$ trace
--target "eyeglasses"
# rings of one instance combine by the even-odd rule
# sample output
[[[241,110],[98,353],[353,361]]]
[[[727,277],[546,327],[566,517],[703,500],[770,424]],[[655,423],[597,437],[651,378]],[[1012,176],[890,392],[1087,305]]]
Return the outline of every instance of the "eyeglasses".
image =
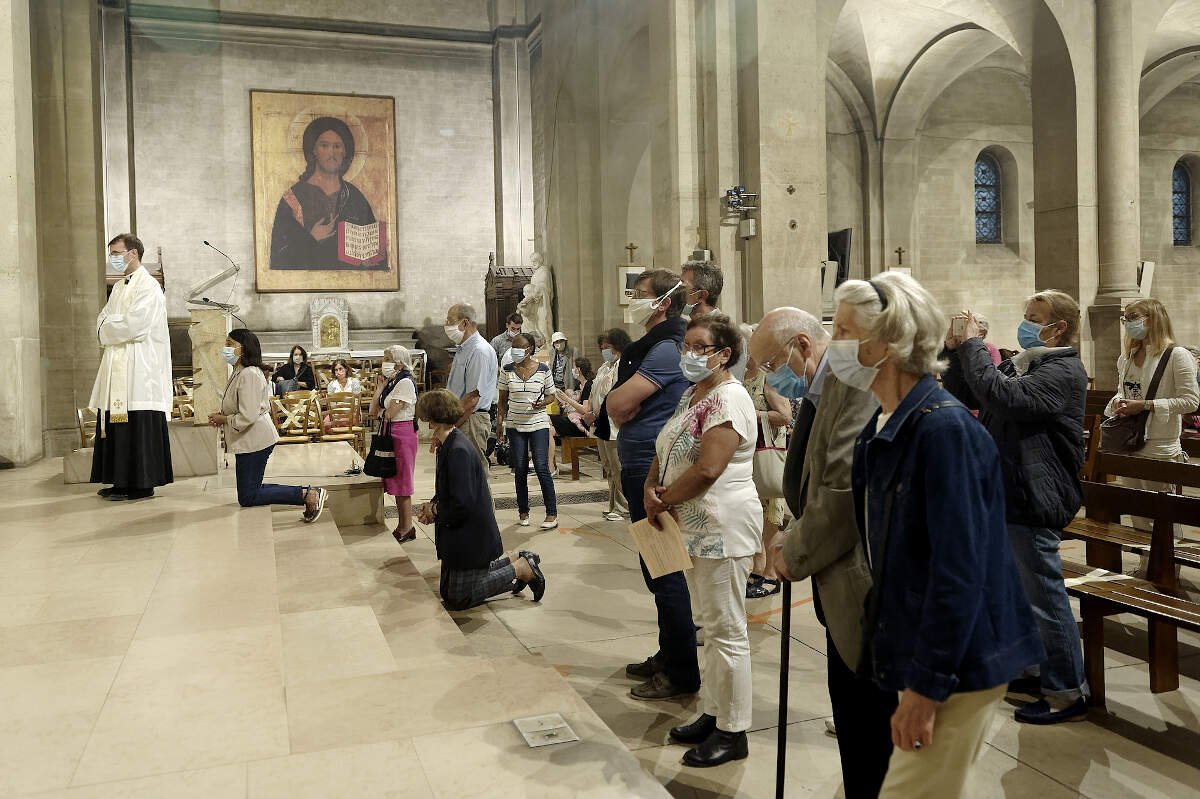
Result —
[[[1144,314],[1136,313],[1127,313],[1123,314],[1122,318],[1124,321],[1131,322],[1142,320],[1146,318]]]
[[[717,349],[717,345],[713,344],[705,345],[704,344],[692,345],[691,346],[684,344],[683,347],[683,351],[696,355],[705,355],[712,351]]]
[[[767,374],[772,374],[781,366],[789,362],[793,348],[793,344],[789,343],[785,356],[781,363],[777,363],[778,359],[774,357],[770,360],[762,362],[758,365],[760,370]]]

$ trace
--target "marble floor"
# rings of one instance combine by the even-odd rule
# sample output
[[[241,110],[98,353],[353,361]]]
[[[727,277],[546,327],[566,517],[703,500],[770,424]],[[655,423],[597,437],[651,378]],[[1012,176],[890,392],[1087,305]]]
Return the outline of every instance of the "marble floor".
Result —
[[[471,611],[447,614],[436,599],[437,565],[429,530],[401,549],[382,526],[337,527],[329,513],[315,525],[301,525],[296,509],[237,509],[231,488],[215,489],[205,477],[182,480],[149,501],[115,504],[96,499],[93,485],[63,485],[61,460],[0,473],[9,507],[0,522],[0,794],[75,797],[369,797],[584,796],[769,797],[774,795],[781,626],[779,597],[750,603],[755,700],[750,759],[707,771],[682,768],[682,747],[666,744],[667,729],[695,714],[694,701],[646,703],[629,699],[623,665],[649,655],[655,647],[654,613],[624,524],[604,521],[594,493],[601,486],[595,461],[585,462],[582,481],[559,477],[561,527],[550,532],[516,526],[516,510],[497,511],[506,547],[539,551],[549,586],[540,605],[524,597],[498,599]],[[1181,634],[1183,683],[1176,693],[1150,694],[1141,623],[1121,618],[1111,625],[1108,658],[1109,711],[1082,723],[1043,729],[1016,725],[1007,706],[999,710],[970,795],[982,797],[1200,797],[1200,637]],[[826,734],[824,635],[813,614],[805,583],[793,592],[787,735],[788,797],[839,797],[837,741]],[[514,717],[562,712],[582,740],[529,750],[510,722]],[[512,497],[512,476],[497,467],[491,476],[496,497]],[[422,451],[417,495],[432,490],[432,460]]]

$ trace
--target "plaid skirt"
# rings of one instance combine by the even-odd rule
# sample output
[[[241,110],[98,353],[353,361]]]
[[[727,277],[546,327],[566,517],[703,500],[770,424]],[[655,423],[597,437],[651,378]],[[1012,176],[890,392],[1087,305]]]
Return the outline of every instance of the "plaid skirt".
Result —
[[[442,568],[440,578],[440,595],[448,610],[464,610],[481,604],[491,597],[510,591],[515,578],[515,571],[511,561],[507,555],[503,555],[491,562],[487,569],[467,570]]]

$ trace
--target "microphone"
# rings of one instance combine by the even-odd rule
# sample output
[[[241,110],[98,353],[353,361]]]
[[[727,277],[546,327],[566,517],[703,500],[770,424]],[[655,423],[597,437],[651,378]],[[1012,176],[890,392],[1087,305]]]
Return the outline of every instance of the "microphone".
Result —
[[[203,240],[202,243],[220,254],[234,266],[237,267],[238,265],[231,257],[221,250],[213,245],[207,240]]]

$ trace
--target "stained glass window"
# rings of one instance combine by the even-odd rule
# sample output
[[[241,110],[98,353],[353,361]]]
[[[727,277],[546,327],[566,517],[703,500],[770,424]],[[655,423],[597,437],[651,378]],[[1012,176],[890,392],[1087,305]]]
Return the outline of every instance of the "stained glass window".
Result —
[[[1192,244],[1191,181],[1189,172],[1183,162],[1178,162],[1174,167],[1172,179],[1172,206],[1173,240],[1175,246],[1187,246]]]
[[[979,156],[975,164],[975,205],[976,239],[977,243],[1001,243],[1001,177],[998,163],[993,157],[985,153]]]

